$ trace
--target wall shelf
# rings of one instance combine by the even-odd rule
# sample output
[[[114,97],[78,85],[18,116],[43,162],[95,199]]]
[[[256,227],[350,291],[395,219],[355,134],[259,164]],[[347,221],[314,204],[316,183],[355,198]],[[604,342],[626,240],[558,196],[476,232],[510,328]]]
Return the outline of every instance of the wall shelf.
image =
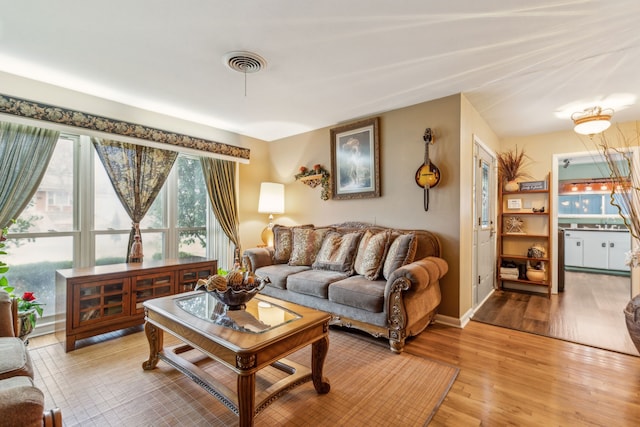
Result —
[[[321,185],[323,176],[322,174],[317,174],[313,175],[310,175],[299,178],[300,181],[312,188],[314,188],[319,185]]]

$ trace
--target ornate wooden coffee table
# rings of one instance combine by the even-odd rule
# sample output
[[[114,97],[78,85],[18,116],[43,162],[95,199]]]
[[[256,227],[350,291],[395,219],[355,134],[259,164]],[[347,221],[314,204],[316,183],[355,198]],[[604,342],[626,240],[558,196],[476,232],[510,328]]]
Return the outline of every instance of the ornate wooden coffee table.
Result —
[[[210,295],[200,290],[183,294],[148,300],[144,304],[146,318],[145,329],[150,348],[150,357],[142,364],[144,370],[152,370],[161,359],[187,375],[239,416],[239,426],[252,426],[255,415],[286,391],[311,379],[318,394],[330,391],[329,380],[323,377],[323,367],[329,345],[328,332],[329,314],[265,296],[258,295],[248,303],[245,310],[228,311]],[[237,374],[237,390],[233,391],[216,380],[202,369],[179,355],[195,348],[206,356],[221,363]],[[290,375],[273,384],[256,396],[256,372],[268,366],[272,366]],[[311,358],[311,369],[283,358],[310,344],[312,345]],[[168,331],[186,344],[167,348],[163,348],[163,331]]]

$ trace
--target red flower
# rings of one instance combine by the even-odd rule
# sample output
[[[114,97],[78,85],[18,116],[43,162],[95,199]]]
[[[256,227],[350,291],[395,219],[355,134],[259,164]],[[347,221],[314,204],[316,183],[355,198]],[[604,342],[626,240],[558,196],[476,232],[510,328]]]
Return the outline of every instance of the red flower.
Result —
[[[300,170],[301,173],[303,173],[307,171],[307,168],[305,166],[301,166],[299,170]]]
[[[313,167],[314,170],[316,171],[320,171],[321,167],[321,165],[319,164],[315,164]]]
[[[22,297],[23,300],[29,302],[34,301],[36,298],[33,293],[34,292],[25,292]]]

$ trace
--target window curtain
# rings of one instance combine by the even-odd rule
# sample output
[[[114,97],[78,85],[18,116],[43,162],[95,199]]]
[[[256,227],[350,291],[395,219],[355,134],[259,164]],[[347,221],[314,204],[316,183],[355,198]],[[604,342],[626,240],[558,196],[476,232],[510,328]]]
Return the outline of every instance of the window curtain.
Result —
[[[132,221],[132,226],[127,247],[127,254],[126,259],[129,263],[131,250],[139,224],[151,206],[165,182],[177,157],[177,152],[170,151],[134,144],[96,138],[91,137],[92,142],[119,199]]]
[[[0,227],[10,226],[12,220],[18,216],[30,202],[44,175],[56,145],[60,132],[20,124],[0,122]]]
[[[214,213],[224,232],[235,246],[234,255],[234,262],[239,262],[240,256],[239,219],[237,201],[235,186],[235,174],[236,162],[209,158],[201,158],[201,162],[210,201],[211,201]]]

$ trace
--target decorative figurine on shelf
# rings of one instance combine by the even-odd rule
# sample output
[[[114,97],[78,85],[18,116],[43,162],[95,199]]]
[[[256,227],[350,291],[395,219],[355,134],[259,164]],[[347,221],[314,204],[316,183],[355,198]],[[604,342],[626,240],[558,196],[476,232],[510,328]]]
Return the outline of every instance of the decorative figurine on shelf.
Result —
[[[520,234],[524,233],[523,226],[524,226],[524,222],[521,217],[513,216],[515,217],[510,217],[506,218],[505,223],[505,233],[512,234]]]
[[[129,259],[129,263],[139,263],[143,261],[143,248],[140,235],[139,224],[135,223],[135,232],[134,241],[132,244]]]

